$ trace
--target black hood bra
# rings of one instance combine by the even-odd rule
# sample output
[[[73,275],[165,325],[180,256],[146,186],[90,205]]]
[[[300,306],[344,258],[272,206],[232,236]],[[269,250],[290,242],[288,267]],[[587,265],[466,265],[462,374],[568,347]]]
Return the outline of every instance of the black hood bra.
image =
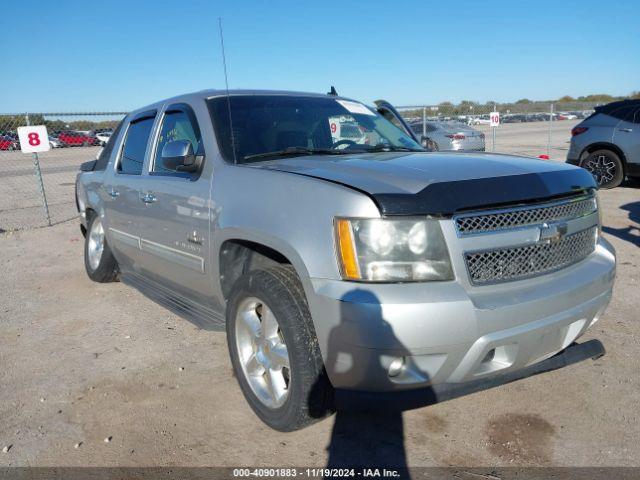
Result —
[[[396,154],[377,157],[369,156],[367,160],[354,156],[350,159],[331,157],[282,160],[251,165],[256,168],[266,168],[324,180],[364,193],[374,201],[383,215],[424,215],[449,216],[464,211],[530,203],[578,194],[598,187],[591,174],[582,168],[522,157],[486,155],[466,156],[455,154],[421,157],[417,154]]]
[[[370,194],[384,215],[423,215],[427,214],[449,216],[462,211],[503,206],[556,198],[588,191],[597,187],[592,175],[584,169],[578,168],[573,170],[555,171],[456,181],[439,182],[429,185],[416,194]]]

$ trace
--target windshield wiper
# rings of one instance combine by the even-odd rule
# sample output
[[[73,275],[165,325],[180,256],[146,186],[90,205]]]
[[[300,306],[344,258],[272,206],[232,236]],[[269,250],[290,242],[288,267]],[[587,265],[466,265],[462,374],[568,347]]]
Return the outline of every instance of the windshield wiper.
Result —
[[[423,151],[423,149],[418,149],[407,147],[390,145],[381,143],[379,143],[369,149],[365,150],[368,152],[380,152],[389,151],[393,152],[397,151],[418,152]]]
[[[316,149],[301,147],[288,147],[288,148],[276,151],[247,155],[243,157],[243,160],[251,160],[255,159],[277,157],[311,155],[338,155],[348,153],[343,150],[327,149]]]

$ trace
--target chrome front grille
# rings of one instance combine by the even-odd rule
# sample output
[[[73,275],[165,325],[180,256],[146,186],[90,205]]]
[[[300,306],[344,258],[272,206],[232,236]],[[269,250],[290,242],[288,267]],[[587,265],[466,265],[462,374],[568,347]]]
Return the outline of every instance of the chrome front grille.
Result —
[[[523,227],[533,225],[578,218],[597,211],[597,204],[595,195],[567,199],[555,202],[532,206],[461,215],[455,218],[455,222],[458,233],[461,236]]]
[[[465,259],[471,282],[476,285],[495,283],[517,280],[547,273],[569,266],[585,258],[594,251],[597,239],[597,225],[567,236],[555,242],[544,242],[518,247],[477,252],[465,253]]]

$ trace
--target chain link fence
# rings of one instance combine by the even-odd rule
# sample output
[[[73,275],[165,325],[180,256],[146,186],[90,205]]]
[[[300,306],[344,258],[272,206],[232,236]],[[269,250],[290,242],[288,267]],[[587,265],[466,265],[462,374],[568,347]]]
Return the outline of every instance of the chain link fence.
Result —
[[[126,113],[122,112],[104,112],[100,113],[50,113],[0,114],[0,232],[51,225],[74,218],[77,214],[75,202],[75,178],[81,163],[95,158],[100,148],[108,139],[109,134]],[[51,150],[35,154],[21,153],[17,133],[18,126],[47,125]]]
[[[75,178],[81,163],[95,158],[102,144],[108,140],[108,135],[127,112],[102,112],[98,113],[50,113],[0,114],[0,232],[51,225],[74,218],[77,213],[75,203]],[[594,103],[546,103],[534,102],[506,104],[463,102],[456,105],[447,102],[437,105],[403,106],[397,108],[421,139],[425,136],[439,150],[482,150],[533,156],[547,155],[553,160],[564,160],[568,149],[571,128],[593,112]],[[29,125],[47,125],[51,149],[38,155],[21,153],[16,128]],[[494,128],[489,126],[489,114],[494,111],[500,112],[500,125]]]
[[[436,105],[401,106],[396,107],[418,136],[439,150],[483,150],[520,155],[535,156],[545,155],[554,160],[565,160],[571,136],[571,129],[583,119],[592,114],[597,103],[574,102],[566,103],[527,102],[503,104],[491,103],[482,104],[475,102],[464,101],[456,105],[446,102]],[[498,112],[500,117],[500,126],[490,127],[490,116],[491,112]]]

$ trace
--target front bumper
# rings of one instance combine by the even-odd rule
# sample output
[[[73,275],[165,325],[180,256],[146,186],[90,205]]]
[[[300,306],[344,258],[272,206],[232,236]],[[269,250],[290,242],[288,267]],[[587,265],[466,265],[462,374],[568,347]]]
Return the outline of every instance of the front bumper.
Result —
[[[327,373],[335,388],[375,392],[417,389],[435,385],[468,382],[521,370],[548,358],[568,347],[597,321],[610,301],[615,273],[615,254],[612,246],[601,237],[594,253],[579,263],[560,271],[539,277],[495,286],[471,287],[459,281],[447,282],[394,284],[364,284],[312,278],[313,292],[308,299]]]
[[[574,343],[558,354],[520,370],[478,379],[464,383],[447,383],[399,392],[371,392],[337,389],[335,393],[336,406],[342,411],[348,410],[384,412],[397,411],[402,411],[431,405],[492,388],[577,363],[589,359],[597,359],[605,354],[605,348],[599,340],[591,340],[580,344]]]

